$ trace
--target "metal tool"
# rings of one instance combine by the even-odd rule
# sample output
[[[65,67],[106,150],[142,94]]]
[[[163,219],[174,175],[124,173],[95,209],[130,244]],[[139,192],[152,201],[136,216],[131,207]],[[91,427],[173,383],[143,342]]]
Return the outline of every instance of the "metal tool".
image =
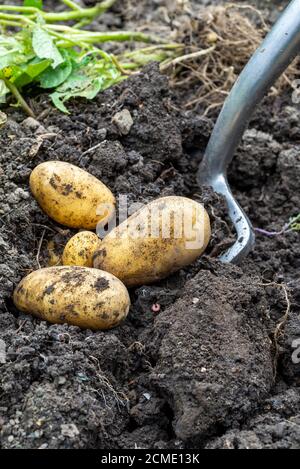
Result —
[[[199,169],[198,180],[200,186],[207,185],[212,187],[216,192],[224,195],[228,205],[229,215],[234,224],[237,234],[237,242],[219,258],[224,262],[240,263],[248,255],[255,243],[255,235],[250,221],[233,196],[227,181],[227,168],[232,160],[237,147],[256,106],[271,87],[300,51],[300,0],[293,0],[284,11],[261,45],[252,57],[235,84],[226,100],[215,126]]]

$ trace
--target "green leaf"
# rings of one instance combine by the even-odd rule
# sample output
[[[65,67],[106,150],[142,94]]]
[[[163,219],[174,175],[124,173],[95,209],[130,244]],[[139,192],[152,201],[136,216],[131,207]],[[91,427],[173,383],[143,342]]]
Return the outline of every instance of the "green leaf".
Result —
[[[88,78],[85,80],[80,80],[77,76],[77,85],[80,81],[83,85],[81,89],[74,88],[73,90],[63,92],[59,91],[54,92],[50,96],[55,106],[60,110],[65,113],[69,113],[64,103],[65,102],[72,98],[79,97],[85,98],[90,100],[94,98],[102,89],[103,84],[103,80],[99,77],[93,80]],[[71,81],[75,84],[75,79]]]
[[[55,107],[65,114],[70,114],[70,113],[63,103],[62,99],[61,101],[62,96],[60,93],[56,92],[55,92],[50,95],[50,96]]]
[[[53,61],[53,67],[54,69],[59,65],[64,62],[63,58],[55,44],[51,36],[38,24],[33,30],[32,41],[32,47],[38,58],[43,59],[49,59]]]
[[[51,63],[52,62],[48,59],[40,60],[34,59],[28,63],[25,68],[24,72],[28,74],[31,78],[35,78],[41,74],[48,68]]]
[[[59,86],[66,81],[71,74],[73,69],[71,60],[67,54],[63,53],[65,58],[65,62],[64,62],[54,69],[49,67],[39,78],[40,82],[40,86],[43,88],[55,88]]]
[[[89,83],[85,89],[80,91],[81,92],[76,93],[76,96],[83,97],[90,100],[94,99],[94,98],[103,88],[103,81],[102,77],[98,77]]]
[[[23,5],[27,7],[34,7],[39,9],[42,10],[43,6],[43,0],[24,0]]]
[[[14,83],[19,89],[29,84],[38,77],[50,66],[51,62],[49,59],[40,60],[35,58],[26,64],[22,66],[18,67],[18,70],[14,70],[13,74],[15,78]]]
[[[0,69],[7,67],[23,59],[23,45],[18,41],[12,37],[8,37],[0,36]]]
[[[60,110],[65,113],[69,113],[64,103],[71,98],[78,97],[86,97],[85,95],[88,91],[89,87],[92,83],[92,79],[89,77],[83,74],[76,68],[69,77],[61,86],[56,89],[58,90],[50,95],[50,96],[55,106]]]
[[[0,69],[2,69],[9,66],[14,61],[17,56],[18,53],[16,52],[12,52],[8,51],[5,53],[0,51]]]
[[[90,83],[91,79],[83,73],[81,73],[79,69],[75,67],[71,74],[65,82],[59,87],[57,91],[61,93],[72,92],[80,91],[81,90],[85,88]]]
[[[81,62],[76,64],[71,74],[68,78],[62,85],[58,87],[56,91],[50,95],[55,106],[64,113],[69,113],[64,103],[72,98],[79,97],[85,98],[90,100],[95,98],[97,94],[112,85],[119,82],[121,78],[121,74],[117,69],[113,63],[102,61],[100,62],[90,57],[86,57]]]

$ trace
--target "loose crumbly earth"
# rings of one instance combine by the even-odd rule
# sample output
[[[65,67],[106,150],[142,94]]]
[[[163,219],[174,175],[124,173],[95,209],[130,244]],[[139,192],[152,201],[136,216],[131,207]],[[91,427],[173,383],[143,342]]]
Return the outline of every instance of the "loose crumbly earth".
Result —
[[[66,116],[52,109],[44,95],[38,95],[32,102],[38,122],[26,119],[20,111],[10,107],[8,124],[0,130],[0,347],[0,371],[0,448],[300,448],[300,364],[293,363],[293,341],[300,338],[300,255],[299,234],[294,232],[271,238],[258,235],[255,250],[240,267],[219,264],[217,255],[234,237],[223,200],[209,190],[197,186],[195,175],[215,120],[177,110],[180,99],[169,87],[166,78],[159,74],[157,65],[150,65],[143,73],[103,93],[94,102],[76,101],[70,106],[71,116]],[[92,332],[65,325],[54,325],[20,314],[12,304],[11,294],[18,281],[29,272],[48,263],[48,242],[54,240],[59,250],[74,232],[54,224],[39,208],[29,192],[28,180],[30,172],[39,162],[56,159],[79,165],[106,183],[115,195],[126,194],[131,202],[146,202],[163,195],[184,195],[203,202],[211,215],[213,236],[205,257],[163,282],[131,290],[132,307],[128,318],[122,326],[107,332]],[[258,109],[244,137],[229,174],[234,192],[256,227],[277,231],[294,215],[300,212],[300,107],[292,104],[290,94],[275,98],[267,98]],[[121,136],[112,119],[121,109],[129,109],[134,123],[129,135]],[[149,9],[154,2],[140,2]]]

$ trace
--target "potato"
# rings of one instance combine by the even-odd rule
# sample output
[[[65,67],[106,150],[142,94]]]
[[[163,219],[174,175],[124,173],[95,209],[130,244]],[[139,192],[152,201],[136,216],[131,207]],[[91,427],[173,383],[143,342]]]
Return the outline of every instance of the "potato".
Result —
[[[210,239],[211,232],[209,216],[201,204],[184,197],[171,196],[158,199],[152,202],[138,211],[110,232],[102,241],[100,249],[94,255],[94,267],[107,271],[115,275],[128,287],[151,283],[164,278],[192,262],[204,252]]]
[[[50,240],[47,245],[47,249],[48,259],[47,265],[50,267],[51,266],[57,266],[61,264],[61,255],[58,253],[57,246],[54,240]]]
[[[83,231],[78,233],[71,238],[66,245],[63,253],[62,260],[63,265],[93,267],[93,257],[95,253],[100,247],[101,241],[95,233],[88,231]]]
[[[67,323],[84,328],[105,330],[119,325],[127,316],[130,305],[130,299],[127,289],[117,278],[110,274],[93,268],[60,266],[46,268],[35,271],[24,278],[16,288],[13,295],[14,304],[22,312],[31,314],[39,318],[58,324]]]
[[[95,229],[99,221],[104,225],[113,217],[115,210],[115,198],[109,189],[95,177],[83,170],[71,164],[59,161],[50,161],[38,165],[32,172],[30,178],[30,185],[32,193],[43,210],[48,216],[57,222],[70,228],[87,229]]]

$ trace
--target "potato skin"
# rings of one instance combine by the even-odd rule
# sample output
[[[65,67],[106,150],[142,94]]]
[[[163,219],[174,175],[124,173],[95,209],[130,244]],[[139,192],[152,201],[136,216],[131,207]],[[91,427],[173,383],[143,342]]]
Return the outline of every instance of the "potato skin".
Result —
[[[210,240],[211,230],[209,217],[202,205],[190,199],[183,197],[171,196],[158,199],[152,202],[138,211],[110,232],[102,241],[100,250],[95,253],[94,260],[94,267],[110,272],[119,278],[126,286],[131,287],[145,284],[149,284],[166,277],[185,266],[191,263],[204,252]],[[192,236],[182,227],[183,234],[177,237],[175,235],[175,215],[180,213],[190,215],[192,221],[193,235],[202,233],[202,239],[195,249],[187,242],[194,240]],[[144,227],[150,227],[154,217],[149,217],[149,209],[156,211],[159,222],[160,232],[157,237],[148,235],[141,237],[135,238],[136,227],[140,226],[142,231]],[[168,214],[172,214],[170,225],[170,237],[161,236],[162,227],[166,225],[164,221]],[[181,226],[185,226],[182,221]]]
[[[96,234],[90,231],[82,231],[73,236],[67,243],[65,247],[63,252],[62,261],[63,265],[93,267],[93,257],[95,253],[100,247],[101,241]]]
[[[61,265],[61,260],[62,262],[61,256],[57,251],[57,247],[55,242],[53,241],[55,240],[50,240],[47,245],[48,259],[47,265],[50,267],[52,266],[56,266]]]
[[[35,198],[45,213],[57,222],[70,228],[87,229],[95,229],[99,221],[105,224],[111,219],[115,211],[115,198],[109,189],[100,181],[92,175],[76,166],[65,162],[57,161],[48,161],[37,166],[32,172],[30,176],[30,188]],[[96,210],[102,204],[109,204],[110,208],[102,214],[97,215]]]
[[[35,271],[24,278],[15,289],[13,296],[14,304],[19,310],[50,322],[59,324],[66,323],[85,328],[96,330],[103,330],[112,328],[120,324],[127,316],[130,305],[130,299],[126,287],[115,277],[109,273],[86,267],[61,266],[45,268]]]

